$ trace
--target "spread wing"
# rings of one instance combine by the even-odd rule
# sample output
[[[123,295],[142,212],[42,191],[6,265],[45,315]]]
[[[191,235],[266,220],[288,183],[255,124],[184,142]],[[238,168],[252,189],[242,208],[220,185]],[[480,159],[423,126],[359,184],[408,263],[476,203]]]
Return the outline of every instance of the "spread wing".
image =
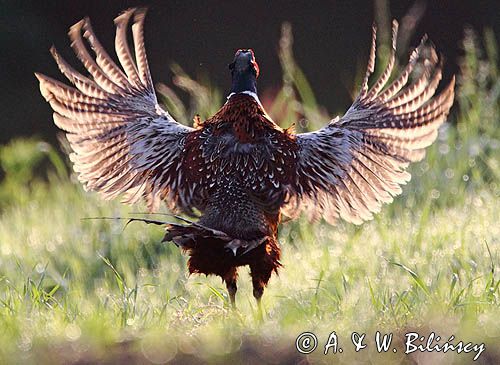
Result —
[[[69,34],[72,48],[91,76],[84,76],[72,68],[52,46],[51,52],[61,71],[75,87],[69,86],[44,75],[36,74],[40,84],[41,93],[54,109],[54,123],[66,133],[73,152],[70,156],[80,180],[86,189],[100,192],[105,198],[110,199],[125,192],[125,201],[131,203],[142,197],[146,198],[151,209],[161,200],[167,199],[171,205],[189,211],[190,203],[186,197],[190,187],[183,181],[181,168],[183,147],[185,139],[192,129],[178,123],[158,104],[150,74],[143,39],[145,9],[129,9],[115,19],[116,30],[115,47],[121,68],[113,61],[97,39],[88,19],[84,19],[71,27]],[[129,48],[127,40],[128,23],[133,16],[132,30],[135,58]],[[91,55],[86,42],[90,45],[95,57]]]
[[[425,153],[424,149],[436,139],[439,127],[446,119],[454,100],[454,79],[436,96],[435,92],[441,79],[441,64],[433,48],[424,40],[412,54],[406,68],[387,86],[395,61],[395,47],[397,32],[397,23],[393,22],[392,52],[386,69],[372,87],[368,89],[368,80],[374,69],[375,58],[376,30],[374,26],[368,67],[360,93],[344,116],[333,120],[326,126],[316,131],[295,135],[299,148],[295,179],[286,213],[301,208],[307,211],[312,218],[322,217],[332,224],[339,217],[347,221],[357,224],[370,219],[380,210],[382,203],[390,203],[395,196],[401,193],[401,185],[409,181],[410,175],[405,170],[410,162],[421,160]],[[410,83],[410,77],[420,69],[420,76]]]

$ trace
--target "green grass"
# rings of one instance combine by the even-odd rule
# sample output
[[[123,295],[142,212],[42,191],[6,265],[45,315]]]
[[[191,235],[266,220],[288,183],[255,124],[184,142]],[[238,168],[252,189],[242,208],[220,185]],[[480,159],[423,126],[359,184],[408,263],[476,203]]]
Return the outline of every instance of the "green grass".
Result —
[[[0,363],[46,364],[87,363],[164,363],[175,358],[177,362],[240,363],[294,363],[299,361],[330,362],[333,358],[349,363],[353,361],[392,362],[431,361],[418,355],[406,356],[400,353],[377,354],[372,347],[375,330],[393,332],[400,349],[404,333],[415,329],[426,335],[433,330],[446,339],[452,334],[460,340],[486,344],[486,353],[480,356],[480,363],[500,362],[500,327],[499,250],[500,224],[499,98],[498,59],[492,34],[486,35],[484,52],[470,31],[464,42],[466,52],[461,71],[454,114],[423,162],[412,166],[412,180],[392,205],[386,206],[376,219],[359,227],[341,223],[334,227],[321,222],[311,225],[304,219],[282,225],[279,238],[283,248],[283,269],[264,292],[264,320],[260,322],[246,269],[241,270],[237,299],[238,311],[231,311],[223,283],[216,277],[187,276],[185,258],[174,245],[161,243],[163,228],[135,222],[124,228],[124,220],[83,220],[87,217],[117,217],[145,211],[144,206],[126,207],[117,202],[104,202],[96,195],[82,190],[59,153],[45,143],[29,140],[17,140],[0,149],[0,163],[6,175],[0,185]],[[292,59],[290,36],[285,26],[280,55],[284,70],[284,87],[267,108],[288,126],[298,114],[313,120],[325,121],[326,115],[317,105],[306,78]],[[183,106],[171,88],[161,87],[166,102],[177,118],[191,119],[195,111],[203,117],[214,111],[222,95],[207,84],[190,79],[177,65],[175,84],[191,94],[193,110]],[[314,331],[321,341],[317,351],[308,358],[297,353],[294,347],[295,338],[303,331]],[[321,347],[333,330],[338,334],[345,353],[325,356]],[[369,348],[357,354],[349,344],[351,331],[367,332]],[[470,363],[471,354],[433,354],[432,361]],[[316,127],[302,123],[297,128]]]

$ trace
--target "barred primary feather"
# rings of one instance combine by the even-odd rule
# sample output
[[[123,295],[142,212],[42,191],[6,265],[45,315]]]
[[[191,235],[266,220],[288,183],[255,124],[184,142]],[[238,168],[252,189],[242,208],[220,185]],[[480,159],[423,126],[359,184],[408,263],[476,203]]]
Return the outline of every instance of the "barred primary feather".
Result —
[[[182,156],[183,140],[193,130],[178,123],[158,105],[146,57],[143,37],[144,9],[129,9],[116,19],[116,49],[123,71],[112,60],[95,35],[89,20],[84,19],[71,27],[69,34],[74,51],[91,76],[87,77],[76,71],[52,48],[51,52],[61,71],[75,87],[68,86],[45,75],[37,74],[42,94],[54,110],[54,123],[65,131],[73,152],[70,157],[78,174],[86,189],[98,191],[108,200],[126,192],[128,202],[134,202],[143,195],[152,208],[158,198],[169,196],[171,205],[186,210],[192,209],[190,200],[184,196],[190,189],[189,183],[178,179]],[[133,15],[135,20],[132,29],[136,61],[132,58],[126,35],[128,23]],[[94,54],[93,58],[85,43],[86,39]]]
[[[394,67],[398,24],[393,21],[392,48],[388,64],[378,80],[368,90],[368,80],[374,69],[376,38],[376,26],[373,27],[372,45],[366,75],[359,95],[343,117],[334,119],[326,126],[314,132],[296,135],[299,147],[296,180],[293,187],[289,206],[296,211],[301,207],[313,218],[322,217],[332,223],[340,218],[356,224],[372,218],[374,213],[379,211],[382,204],[391,202],[394,196],[401,193],[401,185],[409,181],[410,176],[405,170],[410,162],[417,161],[424,157],[424,149],[435,140],[439,126],[445,121],[454,100],[454,77],[438,96],[434,96],[442,76],[441,65],[433,47],[427,44],[426,36],[412,54],[408,64],[402,72],[390,85],[386,86]],[[416,81],[408,85],[409,78],[418,62],[422,64],[423,71]],[[422,58],[424,48],[428,51],[429,57]]]

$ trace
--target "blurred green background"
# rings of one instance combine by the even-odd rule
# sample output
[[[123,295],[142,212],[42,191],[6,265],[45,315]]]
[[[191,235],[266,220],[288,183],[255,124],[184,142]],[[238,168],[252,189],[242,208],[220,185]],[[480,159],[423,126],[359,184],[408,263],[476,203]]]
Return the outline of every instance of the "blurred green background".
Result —
[[[120,11],[136,2],[86,2],[22,3],[2,1],[2,67],[2,110],[0,165],[0,363],[46,364],[191,363],[224,364],[289,363],[471,363],[473,354],[402,353],[404,334],[412,330],[427,335],[432,331],[447,339],[451,335],[464,342],[485,343],[486,350],[476,363],[500,364],[499,213],[500,179],[500,94],[497,2],[423,2],[403,1],[290,3],[153,2],[146,23],[146,39],[153,76],[161,99],[178,120],[188,123],[196,112],[206,118],[219,108],[229,87],[226,65],[237,47],[254,47],[263,73],[258,85],[265,108],[284,128],[296,122],[298,131],[318,128],[333,115],[345,111],[360,84],[368,54],[371,22],[376,19],[380,28],[378,74],[386,61],[390,18],[400,19],[399,62],[405,64],[409,50],[426,31],[446,58],[445,78],[457,73],[456,101],[449,119],[423,161],[411,166],[412,180],[393,204],[385,207],[375,220],[358,227],[339,222],[334,228],[321,221],[312,225],[304,219],[282,225],[279,238],[283,248],[283,269],[279,277],[274,277],[264,295],[265,319],[259,321],[246,270],[242,270],[235,313],[230,308],[224,286],[216,277],[187,277],[185,258],[174,246],[161,243],[162,228],[133,223],[125,229],[123,220],[81,220],[86,217],[122,217],[145,210],[144,206],[126,207],[117,202],[105,202],[93,193],[86,193],[76,181],[64,152],[66,145],[52,124],[50,107],[42,100],[32,73],[39,70],[53,76],[58,74],[46,50],[52,42],[71,60],[66,33],[68,26],[88,14],[105,45],[111,47],[114,34],[111,19]],[[321,343],[311,356],[300,355],[294,348],[295,339],[302,331],[314,331]],[[372,346],[375,330],[393,332],[398,353],[377,354]],[[337,331],[345,353],[325,356],[321,347],[331,331]],[[351,331],[368,333],[369,348],[357,354],[349,344]]]

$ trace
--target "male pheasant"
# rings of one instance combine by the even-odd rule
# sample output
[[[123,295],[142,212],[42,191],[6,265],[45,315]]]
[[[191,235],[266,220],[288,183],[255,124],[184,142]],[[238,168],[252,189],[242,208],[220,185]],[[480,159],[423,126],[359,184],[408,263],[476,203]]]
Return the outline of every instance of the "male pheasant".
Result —
[[[87,190],[99,191],[106,200],[124,194],[127,204],[144,198],[153,211],[164,200],[171,209],[189,215],[200,215],[196,223],[167,225],[165,240],[172,241],[189,254],[188,268],[190,273],[216,274],[226,283],[232,305],[235,301],[238,266],[250,265],[253,293],[259,303],[270,277],[280,266],[280,247],[276,237],[282,214],[293,217],[303,210],[313,218],[320,217],[331,223],[340,218],[358,225],[380,210],[382,203],[390,203],[410,177],[406,170],[409,163],[423,159],[425,148],[435,140],[439,127],[446,119],[454,98],[454,79],[435,96],[441,77],[441,62],[425,38],[413,52],[406,67],[389,83],[395,61],[397,22],[393,23],[392,50],[386,69],[369,89],[368,80],[374,69],[376,33],[374,25],[368,67],[359,95],[344,116],[335,118],[322,128],[313,132],[296,134],[290,129],[283,129],[269,117],[258,98],[256,85],[259,69],[252,50],[239,49],[229,67],[232,78],[231,90],[226,102],[215,115],[192,128],[179,123],[158,104],[148,66],[143,38],[144,9],[129,9],[115,19],[116,31],[115,47],[121,69],[111,58],[97,39],[88,19],[84,19],[70,28],[71,46],[91,76],[75,71],[52,47],[51,52],[61,71],[74,87],[62,83],[44,75],[37,74],[42,95],[51,104],[55,124],[65,131],[73,152],[70,156],[80,180]],[[131,17],[134,52],[129,49],[127,39],[128,25]]]

